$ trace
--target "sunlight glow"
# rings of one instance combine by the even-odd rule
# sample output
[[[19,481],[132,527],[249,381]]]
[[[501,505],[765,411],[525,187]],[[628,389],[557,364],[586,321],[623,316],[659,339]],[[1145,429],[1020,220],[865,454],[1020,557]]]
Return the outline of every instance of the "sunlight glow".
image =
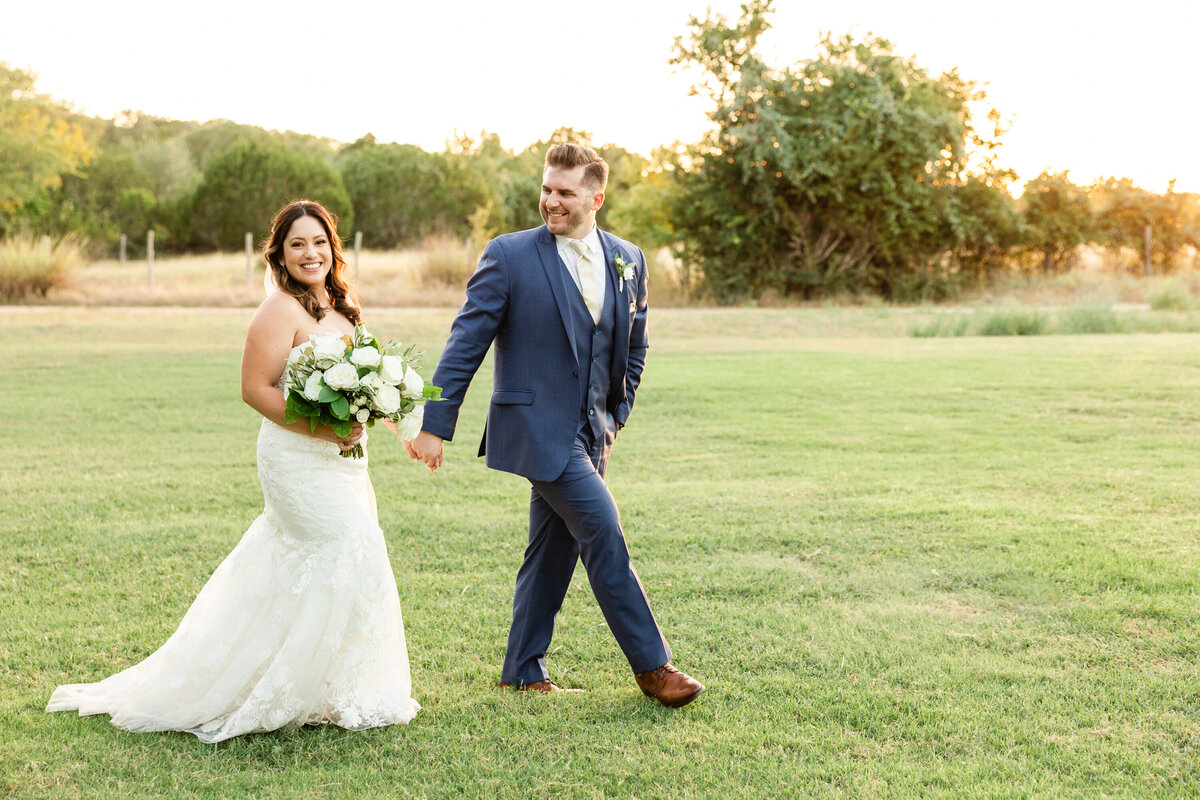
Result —
[[[0,33],[0,59],[38,73],[40,89],[91,114],[111,118],[126,108],[186,120],[228,119],[275,129],[290,129],[349,142],[365,134],[439,151],[457,131],[475,137],[482,130],[498,133],[506,147],[519,150],[564,125],[591,132],[598,143],[612,142],[647,156],[655,146],[697,141],[707,124],[705,100],[688,94],[700,75],[668,66],[676,36],[685,34],[689,15],[704,16],[706,4],[729,17],[739,14],[739,0],[609,0],[601,10],[593,6],[548,7],[532,2],[438,4],[352,0],[335,9],[327,3],[291,3],[283,20],[275,7],[222,0],[206,2],[203,14],[190,7],[118,0],[112,3],[26,2],[6,10]],[[1200,121],[1200,107],[1182,94],[1178,76],[1192,74],[1190,35],[1200,24],[1200,6],[1190,3],[1146,0],[1130,15],[1080,11],[1077,4],[1015,1],[1002,5],[974,3],[957,6],[953,20],[946,21],[943,3],[870,1],[823,5],[777,0],[772,29],[761,46],[770,63],[786,64],[811,56],[822,32],[882,35],[932,73],[953,69],[987,89],[988,101],[1011,123],[999,160],[1028,180],[1044,169],[1067,170],[1078,184],[1109,176],[1128,177],[1152,191],[1164,191],[1172,178],[1180,191],[1200,192],[1200,159],[1191,143]]]

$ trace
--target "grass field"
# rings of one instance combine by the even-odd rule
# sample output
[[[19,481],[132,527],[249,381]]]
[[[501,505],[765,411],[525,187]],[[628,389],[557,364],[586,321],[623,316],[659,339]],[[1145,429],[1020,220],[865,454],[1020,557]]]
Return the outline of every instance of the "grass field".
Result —
[[[0,311],[0,404],[7,433],[0,442],[0,593],[0,790],[12,798],[549,798],[854,798],[1195,797],[1200,791],[1200,455],[1200,335],[1186,333],[937,338],[912,338],[913,315],[878,309],[674,310],[654,314],[650,359],[636,409],[614,452],[609,474],[635,561],[679,665],[709,686],[701,700],[678,712],[655,706],[637,691],[579,570],[565,604],[549,663],[554,679],[587,692],[565,698],[519,696],[496,689],[515,573],[524,546],[527,486],[517,477],[487,471],[475,457],[489,374],[472,389],[445,467],[432,477],[386,440],[372,445],[372,472],[408,631],[416,698],[426,707],[411,725],[355,734],[329,728],[244,737],[210,747],[185,734],[134,735],[112,728],[104,718],[41,712],[56,684],[101,678],[145,657],[168,637],[199,588],[262,507],[254,469],[255,414],[239,402],[236,373],[248,309],[222,311]],[[453,312],[431,309],[371,316],[374,330],[428,346],[431,367]]]

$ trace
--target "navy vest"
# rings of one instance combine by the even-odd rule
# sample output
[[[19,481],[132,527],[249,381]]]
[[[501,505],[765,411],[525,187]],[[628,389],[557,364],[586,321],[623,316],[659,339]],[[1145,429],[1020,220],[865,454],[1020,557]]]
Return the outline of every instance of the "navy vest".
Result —
[[[607,400],[610,382],[616,310],[615,304],[616,288],[606,263],[603,259],[598,266],[605,270],[605,295],[598,323],[593,324],[591,315],[573,279],[567,275],[569,301],[579,360],[579,403],[580,411],[579,432],[590,431],[592,442],[603,442],[607,423]]]

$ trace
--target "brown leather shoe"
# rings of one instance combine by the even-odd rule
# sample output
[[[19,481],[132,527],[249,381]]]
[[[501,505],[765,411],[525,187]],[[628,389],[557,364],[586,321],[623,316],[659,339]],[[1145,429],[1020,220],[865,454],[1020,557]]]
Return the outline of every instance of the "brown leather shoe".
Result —
[[[668,663],[656,669],[635,675],[635,680],[645,695],[654,698],[665,706],[672,708],[682,707],[697,698],[705,690],[703,685]]]
[[[503,688],[512,689],[519,691],[531,691],[545,693],[582,693],[581,689],[565,689],[558,686],[548,679],[545,679],[528,684],[516,685],[502,683],[499,685]]]

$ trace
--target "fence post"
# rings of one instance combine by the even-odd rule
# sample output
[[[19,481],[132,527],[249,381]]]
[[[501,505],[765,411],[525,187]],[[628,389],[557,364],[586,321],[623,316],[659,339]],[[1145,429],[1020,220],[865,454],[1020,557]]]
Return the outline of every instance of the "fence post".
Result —
[[[153,268],[154,262],[154,232],[152,228],[147,235],[147,275],[149,287],[153,288],[154,284]]]
[[[253,237],[251,232],[245,233],[245,246],[246,264],[245,279],[248,286],[251,283],[252,275],[253,241]]]
[[[361,230],[355,232],[354,243],[354,275],[356,284],[359,276],[359,264],[360,252],[363,234]]]
[[[123,265],[126,261],[127,239],[127,235],[123,233],[120,235],[119,254],[119,263]]]
[[[1144,229],[1144,252],[1145,274],[1147,276],[1151,275],[1152,271],[1151,255],[1152,233],[1152,226],[1147,224]]]

